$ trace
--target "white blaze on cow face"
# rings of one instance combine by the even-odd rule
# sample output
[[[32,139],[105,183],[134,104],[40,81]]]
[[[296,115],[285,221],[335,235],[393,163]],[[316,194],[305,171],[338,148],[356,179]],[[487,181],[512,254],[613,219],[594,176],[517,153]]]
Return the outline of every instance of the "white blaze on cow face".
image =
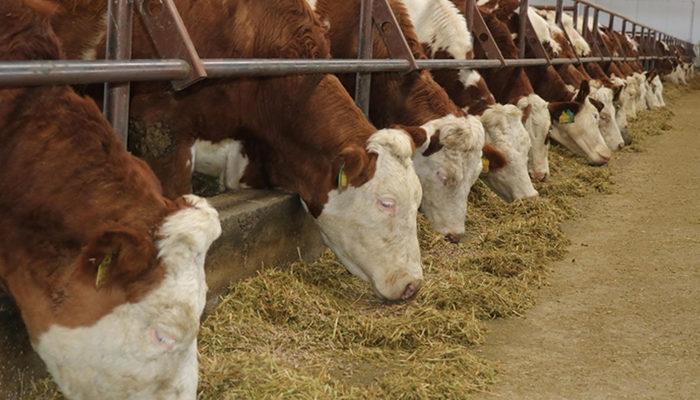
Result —
[[[550,173],[548,159],[548,153],[549,147],[547,139],[551,128],[551,120],[548,108],[548,103],[539,96],[535,94],[530,95],[522,98],[518,101],[518,106],[522,111],[530,107],[529,118],[525,119],[524,126],[529,135],[531,144],[528,156],[528,171],[532,179],[539,181],[543,181],[547,179]]]
[[[218,177],[220,188],[237,189],[246,186],[240,182],[249,163],[248,157],[244,154],[241,142],[233,139],[226,139],[216,143],[197,139],[193,147],[193,170],[206,175]]]
[[[607,163],[611,157],[611,152],[605,143],[599,128],[599,114],[596,108],[586,98],[579,111],[576,115],[573,123],[559,123],[557,120],[553,121],[552,137],[573,152],[587,158],[589,162],[595,165],[602,165]]]
[[[663,95],[663,84],[659,75],[656,75],[652,81],[651,84],[653,93],[657,97],[657,101],[658,107],[665,107],[666,105]]]
[[[604,107],[599,113],[599,127],[606,144],[611,150],[615,151],[624,147],[624,142],[620,128],[617,122],[616,110],[613,101],[614,94],[612,90],[606,87],[602,87],[593,91],[590,97],[602,103]]]
[[[628,120],[636,119],[639,110],[638,107],[638,99],[641,93],[638,80],[631,76],[625,79],[626,84],[621,95],[621,103],[626,116]]]
[[[616,113],[616,118],[619,128],[622,130],[626,129],[628,125],[628,116],[631,108],[634,101],[632,97],[626,81],[613,75],[610,79],[617,86],[621,88],[617,99],[615,103]]]
[[[637,97],[635,98],[636,102],[636,111],[639,112],[649,109],[646,102],[647,92],[649,88],[647,83],[645,74],[639,73],[634,73],[632,77],[636,82],[636,87],[638,91]]]
[[[434,230],[448,237],[460,238],[465,232],[464,224],[467,210],[467,198],[471,188],[480,175],[482,168],[481,154],[485,139],[483,126],[475,116],[457,117],[451,115],[430,122],[422,126],[429,138],[436,140],[436,134],[442,147],[439,151],[426,156],[423,151],[417,151],[413,158],[415,169],[421,183],[423,194],[421,209],[431,223]]]
[[[488,172],[484,177],[484,181],[504,200],[510,202],[522,199],[535,197],[539,194],[534,188],[528,173],[528,156],[531,144],[529,135],[522,123],[522,112],[514,105],[494,105],[485,111],[481,118],[486,134],[486,142],[502,152],[506,157],[506,165],[498,170]]]
[[[197,338],[200,317],[204,308],[207,290],[204,269],[205,255],[210,245],[221,233],[218,213],[203,199],[190,195],[184,197],[191,207],[183,209],[167,217],[158,232],[158,257],[165,270],[165,276],[159,286],[147,294],[137,303],[122,304],[91,326],[70,328],[54,325],[38,337],[34,347],[46,364],[49,371],[65,396],[71,399],[195,399],[198,379]]]
[[[411,160],[413,149],[411,140],[405,132],[394,129],[384,129],[373,134],[368,141],[367,151],[377,154],[376,169],[373,177],[360,187],[349,186],[343,190],[334,189],[329,194],[329,198],[320,215],[316,220],[326,243],[351,273],[370,282],[375,292],[384,299],[393,301],[409,299],[420,287],[423,279],[420,252],[417,236],[417,213],[422,194],[421,186]]]

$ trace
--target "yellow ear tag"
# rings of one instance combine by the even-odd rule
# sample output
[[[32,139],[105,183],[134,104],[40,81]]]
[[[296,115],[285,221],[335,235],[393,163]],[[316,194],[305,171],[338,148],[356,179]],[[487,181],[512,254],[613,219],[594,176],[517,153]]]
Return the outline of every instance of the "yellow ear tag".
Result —
[[[348,184],[348,179],[346,174],[344,170],[344,164],[342,164],[337,178],[337,187],[339,191],[341,191],[347,188]]]
[[[97,269],[96,280],[95,284],[98,289],[103,285],[106,279],[107,275],[108,268],[111,264],[112,259],[112,255],[108,253],[104,258],[99,264]]]
[[[482,157],[482,173],[488,173],[490,170],[490,163],[489,159],[485,158]]]
[[[568,109],[563,112],[562,113],[559,118],[559,123],[562,124],[570,124],[575,122],[575,117],[573,111],[572,111]]]

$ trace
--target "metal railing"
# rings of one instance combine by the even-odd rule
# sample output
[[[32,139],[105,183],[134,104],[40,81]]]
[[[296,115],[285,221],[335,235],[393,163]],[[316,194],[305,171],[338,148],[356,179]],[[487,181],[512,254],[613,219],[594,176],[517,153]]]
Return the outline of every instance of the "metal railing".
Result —
[[[392,54],[400,54],[404,59],[371,59],[373,17],[381,5],[391,15],[387,0],[361,0],[361,6],[358,59],[351,60],[267,59],[209,59],[199,60],[174,6],[173,0],[109,0],[108,16],[107,55],[110,60],[90,61],[71,61],[65,60],[17,62],[0,62],[0,86],[105,83],[104,111],[118,134],[126,145],[128,121],[129,82],[162,80],[173,81],[176,90],[182,89],[204,77],[208,79],[299,74],[338,73],[357,73],[357,81],[355,97],[359,107],[366,113],[369,109],[369,93],[372,73],[385,72],[409,72],[416,69],[444,69],[522,67],[600,62],[630,61],[630,54],[614,57],[597,35],[597,29],[589,33],[587,22],[583,24],[583,36],[593,41],[594,50],[592,57],[565,59],[551,59],[540,49],[534,54],[543,54],[538,58],[524,58],[526,46],[541,46],[537,40],[526,40],[526,36],[534,34],[527,14],[528,0],[522,0],[520,16],[519,59],[503,59],[489,32],[481,25],[479,35],[474,35],[485,47],[490,46],[487,54],[495,59],[469,60],[414,60],[395,20],[384,16],[378,31],[385,36],[386,24],[393,24],[394,34],[398,30],[399,39],[384,37]],[[566,9],[571,11],[576,27],[582,6],[584,22],[593,14],[593,26],[598,26],[600,13],[609,15],[609,29],[614,29],[616,19],[621,20],[621,33],[629,33],[640,41],[640,55],[634,58],[645,63],[648,69],[657,59],[674,58],[660,54],[655,48],[656,39],[671,45],[693,46],[688,43],[585,0],[569,0],[574,6],[566,6],[564,0],[558,0],[555,7],[557,23],[561,24],[562,14]],[[139,12],[148,13],[154,7],[149,7],[150,1],[156,1],[165,5],[160,15],[146,14],[145,23],[150,18],[171,18],[183,45],[178,49],[172,49],[170,44],[165,45],[169,51],[158,51],[177,57],[159,60],[129,60],[131,52],[131,19],[135,2]],[[482,20],[475,0],[464,0],[466,18],[470,31]],[[148,29],[151,36],[165,34]]]

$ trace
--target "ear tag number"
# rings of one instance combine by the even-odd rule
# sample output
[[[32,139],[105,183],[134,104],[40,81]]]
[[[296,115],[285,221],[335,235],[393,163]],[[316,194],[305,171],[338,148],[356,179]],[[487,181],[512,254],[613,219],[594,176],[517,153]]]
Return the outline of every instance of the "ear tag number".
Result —
[[[339,191],[341,191],[347,188],[348,184],[348,179],[346,174],[344,170],[344,163],[340,166],[340,170],[337,179],[337,187]]]
[[[567,109],[560,115],[559,119],[559,123],[562,124],[570,124],[575,122],[575,116],[572,110],[568,109]]]
[[[482,173],[489,173],[490,169],[490,163],[489,159],[482,157]]]
[[[96,280],[95,284],[97,289],[102,287],[106,280],[108,269],[111,264],[112,260],[112,255],[108,253],[104,258],[99,264],[97,269]]]

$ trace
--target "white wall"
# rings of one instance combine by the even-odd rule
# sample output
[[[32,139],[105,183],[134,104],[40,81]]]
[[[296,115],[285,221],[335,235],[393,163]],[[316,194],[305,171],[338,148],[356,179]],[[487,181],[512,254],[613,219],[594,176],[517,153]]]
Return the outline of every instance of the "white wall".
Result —
[[[620,13],[651,27],[685,40],[690,36],[691,0],[592,0],[591,2]],[[697,43],[700,39],[700,0],[698,0],[695,12],[695,26],[693,34],[693,42]],[[537,5],[556,5],[556,0],[530,0],[530,4]],[[602,24],[607,24],[607,17],[602,17]],[[573,1],[565,0],[565,5],[572,5]]]

